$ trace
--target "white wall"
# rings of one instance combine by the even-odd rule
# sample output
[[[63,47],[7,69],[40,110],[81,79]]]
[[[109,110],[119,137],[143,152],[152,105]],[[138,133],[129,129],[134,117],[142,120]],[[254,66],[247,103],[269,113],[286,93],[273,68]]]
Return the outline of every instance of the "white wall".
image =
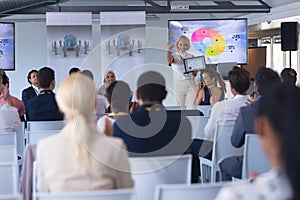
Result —
[[[46,29],[45,22],[39,23],[41,22],[28,22],[24,23],[16,23],[16,29],[15,33],[16,37],[15,51],[16,61],[15,60],[16,70],[14,71],[8,71],[7,74],[10,79],[10,90],[11,94],[17,97],[21,97],[21,93],[22,89],[23,89],[29,85],[26,78],[28,73],[31,69],[38,69],[43,66],[47,65],[46,42],[47,42],[46,33]]]
[[[29,85],[26,78],[28,72],[32,69],[38,69],[47,65],[47,43],[46,25],[45,21],[37,22],[30,20],[30,22],[16,22],[16,71],[8,72],[7,73],[10,78],[10,90],[12,95],[21,98],[21,91]],[[168,32],[167,28],[168,20],[173,19],[204,19],[215,18],[216,15],[204,14],[159,14],[157,19],[146,19],[146,29],[146,61],[147,65],[142,67],[141,70],[147,70],[152,68],[162,72],[166,79],[170,95],[164,103],[167,105],[174,105],[174,100],[171,94],[173,85],[172,76],[172,72],[167,65],[166,58],[166,54],[165,50],[168,39]],[[85,59],[82,64],[82,69],[87,68],[91,69],[95,75],[101,74],[100,59],[100,47],[91,52],[89,58]],[[245,15],[249,20],[250,24],[256,22],[265,20],[266,21],[270,20],[270,16],[278,19],[279,15],[275,13],[280,11],[280,17],[290,16],[289,12],[283,11],[287,6],[282,7],[271,11],[269,15],[265,13],[261,15],[255,14]],[[99,21],[93,21],[92,32],[93,46],[96,47],[100,42],[100,30]],[[292,6],[292,14],[296,11],[300,10],[300,3],[294,3]],[[228,18],[233,17],[233,14],[223,14],[221,18]],[[96,78],[95,82],[99,87],[101,84],[101,80]],[[67,75],[67,71],[56,71],[56,73],[63,73]],[[57,80],[57,85],[58,85],[61,80]],[[130,80],[130,76],[126,78]]]

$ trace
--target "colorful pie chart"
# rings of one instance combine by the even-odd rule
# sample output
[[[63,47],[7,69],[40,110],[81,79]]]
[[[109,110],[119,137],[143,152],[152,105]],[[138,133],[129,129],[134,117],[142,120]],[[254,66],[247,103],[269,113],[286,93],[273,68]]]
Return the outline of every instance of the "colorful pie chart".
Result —
[[[216,56],[220,54],[224,51],[226,47],[226,43],[222,35],[216,31],[208,28],[203,28],[199,29],[194,32],[193,33],[191,37],[192,45],[200,52],[209,56]]]

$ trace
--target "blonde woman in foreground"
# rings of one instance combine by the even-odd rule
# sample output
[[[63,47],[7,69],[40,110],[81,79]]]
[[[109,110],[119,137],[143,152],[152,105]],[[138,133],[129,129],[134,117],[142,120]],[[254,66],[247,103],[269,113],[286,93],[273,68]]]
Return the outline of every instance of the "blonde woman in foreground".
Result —
[[[60,133],[54,135],[40,141],[37,146],[37,186],[39,192],[48,192],[55,193],[77,191],[105,190],[109,189],[128,188],[133,187],[133,182],[131,178],[127,152],[124,144],[122,140],[115,138],[107,137],[103,134],[99,134],[96,128],[96,124],[92,118],[95,107],[96,89],[92,81],[87,77],[78,73],[66,78],[61,84],[56,94],[56,99],[60,110],[64,113],[67,123]]]

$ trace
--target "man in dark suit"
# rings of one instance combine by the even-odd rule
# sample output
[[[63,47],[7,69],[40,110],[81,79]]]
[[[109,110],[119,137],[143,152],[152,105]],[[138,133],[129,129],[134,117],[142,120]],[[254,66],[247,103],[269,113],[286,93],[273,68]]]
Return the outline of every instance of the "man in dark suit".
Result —
[[[122,138],[127,146],[130,156],[151,156],[174,155],[182,154],[187,151],[191,143],[191,126],[189,122],[181,112],[167,111],[162,104],[163,99],[165,99],[167,92],[165,88],[165,80],[158,72],[150,71],[141,75],[138,80],[137,98],[139,102],[139,108],[129,116],[120,118],[114,124],[114,129],[113,136]]]
[[[38,73],[38,82],[41,90],[38,96],[35,97],[30,99],[25,102],[25,106],[27,121],[42,121],[59,120],[63,120],[63,116],[59,111],[55,98],[55,95],[52,90],[54,89],[55,85],[54,70],[48,67],[43,67],[45,68],[40,69]]]
[[[235,124],[231,138],[231,142],[234,147],[238,148],[244,145],[245,141],[245,135],[249,133],[254,133],[254,119],[256,115],[257,103],[261,97],[268,89],[271,85],[280,83],[280,79],[278,74],[270,68],[261,67],[258,71],[255,78],[255,82],[254,89],[255,87],[255,92],[258,96],[257,95],[256,101],[247,106],[241,107],[237,118]],[[243,156],[233,156],[235,157],[230,157],[223,160],[220,164],[222,175],[222,180],[231,180],[232,177],[241,178],[243,161]]]
[[[22,100],[25,105],[25,103],[26,101],[32,98],[37,96],[39,93],[39,87],[37,77],[38,71],[36,70],[32,70],[28,73],[27,80],[31,85],[31,86],[27,88],[22,91]]]

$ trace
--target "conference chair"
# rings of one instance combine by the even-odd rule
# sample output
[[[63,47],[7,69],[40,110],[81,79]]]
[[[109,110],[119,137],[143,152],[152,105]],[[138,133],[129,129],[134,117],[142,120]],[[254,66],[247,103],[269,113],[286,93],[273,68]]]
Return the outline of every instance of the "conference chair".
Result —
[[[46,193],[37,193],[36,196],[35,200],[97,200],[101,199],[106,200],[135,200],[134,196],[135,194],[133,189],[115,189],[117,190],[112,190],[94,191],[74,192],[66,192],[58,194]]]
[[[17,157],[17,149],[16,145],[1,145],[0,148],[0,163],[9,162],[17,163],[18,162]]]
[[[217,195],[219,191],[224,185],[224,183],[218,183],[214,184],[194,184],[190,185],[182,184],[173,184],[159,185],[156,187],[154,200],[176,200],[176,199],[180,200],[184,199],[191,200],[214,200]]]
[[[136,195],[137,199],[146,200],[153,200],[154,198],[155,186],[159,184],[171,184],[182,183],[189,184],[191,179],[191,167],[192,155],[177,155],[175,156],[169,156],[147,157],[133,157],[129,158],[130,165],[131,167],[132,177],[135,183],[135,187]]]
[[[187,116],[187,118],[190,122],[192,127],[192,139],[205,139],[204,130],[205,127],[208,121],[209,117],[210,116]]]
[[[258,135],[254,134],[246,134],[245,140],[244,153],[243,162],[242,175],[242,179],[248,179],[249,177],[249,173],[252,172],[258,173],[258,174],[266,172],[270,169],[270,165],[268,157],[265,154],[259,142],[259,140]]]
[[[38,141],[42,139],[58,133],[61,131],[59,130],[48,130],[46,131],[27,131],[27,145],[30,144],[37,144],[38,142]]]
[[[25,147],[25,122],[21,122],[21,127],[17,133],[16,132],[17,144],[17,149],[18,159],[18,163],[19,165],[23,164],[24,151]]]
[[[17,145],[17,139],[16,132],[0,132],[0,146],[5,145]]]
[[[220,171],[219,164],[222,160],[228,157],[235,156],[239,156],[243,155],[243,147],[239,148],[234,148],[232,145],[230,140],[232,133],[234,125],[217,125],[217,126],[214,137],[212,155],[212,160],[200,157],[200,167],[202,184],[206,179],[207,181],[207,176],[208,174],[204,172],[211,171],[210,172],[209,181],[213,183],[216,181],[216,174],[219,173],[219,176],[220,175]],[[204,171],[204,167],[206,167],[210,169],[211,170],[206,170]],[[221,180],[221,176],[220,176],[220,180]]]
[[[55,133],[58,133],[64,126],[66,122],[67,121],[28,121],[26,126],[25,133],[26,145],[29,144],[36,144],[38,140],[51,135]]]
[[[197,109],[203,113],[205,117],[206,116],[210,116],[210,114],[212,107],[209,105],[198,105],[200,106],[196,106],[195,109]]]
[[[19,179],[18,172],[18,166],[17,162],[0,162],[0,195],[16,195],[18,191],[18,177]]]
[[[38,131],[55,130],[61,130],[64,126],[66,122],[66,121],[61,120],[63,121],[27,121],[26,130],[29,131]]]
[[[0,200],[22,200],[22,198],[21,194],[15,194],[17,195],[13,194],[8,194],[10,195],[0,195]]]

